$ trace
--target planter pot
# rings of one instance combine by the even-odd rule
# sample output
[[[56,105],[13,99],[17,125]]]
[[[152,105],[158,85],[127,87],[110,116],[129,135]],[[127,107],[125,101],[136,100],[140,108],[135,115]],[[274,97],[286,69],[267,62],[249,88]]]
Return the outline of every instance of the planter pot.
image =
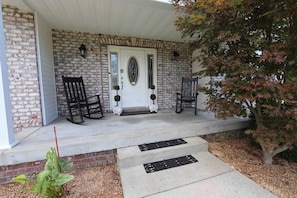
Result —
[[[120,115],[121,114],[123,109],[121,109],[123,108],[119,106],[115,106],[113,109],[113,113],[116,115]]]
[[[156,112],[157,114],[158,109],[158,105],[156,104],[153,104],[149,105],[150,112]]]

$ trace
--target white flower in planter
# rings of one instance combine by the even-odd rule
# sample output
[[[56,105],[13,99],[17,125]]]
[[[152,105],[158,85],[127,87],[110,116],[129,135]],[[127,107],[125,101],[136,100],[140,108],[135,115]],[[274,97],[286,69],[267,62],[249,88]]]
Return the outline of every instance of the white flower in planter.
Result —
[[[116,115],[120,115],[121,114],[123,110],[122,107],[118,106],[114,106],[113,111],[114,114]]]
[[[158,105],[156,104],[150,104],[149,106],[150,112],[157,112],[158,110]]]

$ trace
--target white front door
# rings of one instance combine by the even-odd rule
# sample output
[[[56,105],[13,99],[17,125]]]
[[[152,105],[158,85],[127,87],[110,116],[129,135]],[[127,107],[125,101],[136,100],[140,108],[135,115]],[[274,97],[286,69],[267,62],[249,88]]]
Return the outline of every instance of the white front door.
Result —
[[[123,108],[136,107],[147,107],[149,98],[147,96],[148,89],[147,80],[147,71],[145,55],[145,51],[141,50],[120,49],[120,54],[120,82],[122,105]]]
[[[152,93],[151,85],[153,85],[157,88],[156,83],[157,85],[156,76],[157,78],[156,69],[156,49],[137,48],[133,48],[116,46],[109,46],[110,67],[111,97],[111,108],[116,105],[114,99],[115,91],[113,88],[114,85],[119,85],[120,89],[118,94],[120,95],[120,100],[119,105],[124,108],[148,108],[150,104],[152,104],[150,97]]]

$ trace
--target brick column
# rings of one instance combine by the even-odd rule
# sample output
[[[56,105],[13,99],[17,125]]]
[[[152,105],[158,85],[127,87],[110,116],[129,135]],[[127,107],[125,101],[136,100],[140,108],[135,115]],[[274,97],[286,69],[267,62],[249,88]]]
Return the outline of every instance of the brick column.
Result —
[[[4,32],[2,14],[2,7],[0,10],[0,149],[9,149],[13,147],[17,144],[17,141],[15,140],[13,127],[11,107],[8,78],[8,73],[6,56],[5,43]],[[2,5],[2,1],[0,0],[0,5]]]

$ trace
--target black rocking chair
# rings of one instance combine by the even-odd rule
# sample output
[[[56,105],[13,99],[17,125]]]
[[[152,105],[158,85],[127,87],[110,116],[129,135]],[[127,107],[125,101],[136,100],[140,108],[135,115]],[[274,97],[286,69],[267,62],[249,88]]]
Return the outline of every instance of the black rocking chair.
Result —
[[[185,102],[190,103],[195,102],[195,115],[197,115],[197,98],[198,94],[197,90],[198,86],[198,78],[186,78],[184,77],[182,78],[181,93],[176,93],[176,113],[181,113],[183,110],[183,102]]]
[[[87,98],[82,76],[80,77],[66,77],[62,76],[63,83],[64,87],[64,92],[65,92],[68,109],[70,118],[67,118],[67,120],[73,123],[80,124],[84,122],[83,117],[89,118],[92,119],[99,119],[103,117],[104,117],[100,100],[99,95],[95,95]]]

